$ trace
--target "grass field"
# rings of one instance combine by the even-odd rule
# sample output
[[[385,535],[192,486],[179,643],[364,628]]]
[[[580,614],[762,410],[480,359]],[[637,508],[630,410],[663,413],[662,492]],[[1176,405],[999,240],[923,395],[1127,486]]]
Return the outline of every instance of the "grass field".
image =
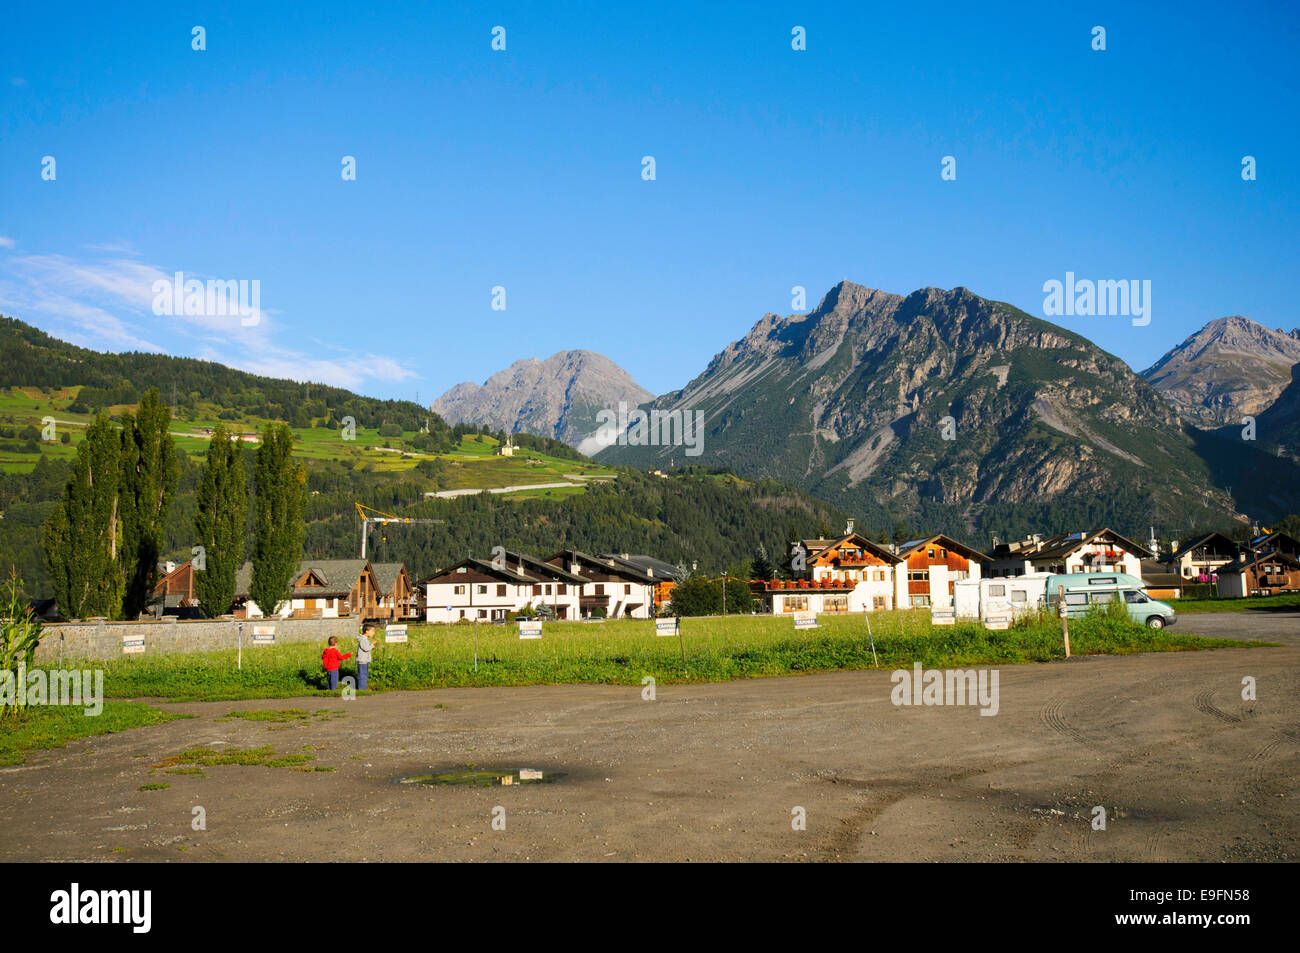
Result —
[[[68,741],[151,725],[189,716],[164,711],[144,703],[129,701],[105,702],[102,713],[93,717],[87,717],[82,706],[28,708],[19,714],[0,720],[0,766],[24,763],[26,754],[35,751],[61,747]]]
[[[1036,620],[1005,631],[990,631],[977,624],[932,627],[925,612],[878,612],[870,620],[877,655],[873,658],[866,622],[861,616],[821,616],[818,629],[795,632],[791,619],[756,616],[681,620],[682,639],[656,636],[653,620],[626,620],[601,623],[547,622],[541,640],[519,640],[515,626],[411,626],[409,643],[377,646],[370,677],[370,690],[575,683],[638,684],[648,675],[660,683],[703,682],[851,669],[908,667],[917,661],[930,668],[1048,661],[1064,657],[1060,625],[1055,619]],[[150,697],[190,701],[327,695],[320,660],[321,645],[305,642],[244,651],[242,670],[237,670],[234,651],[112,660],[106,664],[105,694],[110,697]],[[1261,643],[1210,639],[1147,629],[1123,619],[1098,615],[1069,623],[1074,654],[1115,654],[1254,646]],[[345,676],[356,671],[350,659],[342,669]]]

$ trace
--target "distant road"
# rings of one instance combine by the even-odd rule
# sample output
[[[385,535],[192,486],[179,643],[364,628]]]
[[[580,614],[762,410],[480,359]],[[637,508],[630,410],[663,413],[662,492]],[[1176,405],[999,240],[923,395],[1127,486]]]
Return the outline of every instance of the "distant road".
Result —
[[[582,486],[586,484],[572,482],[556,482],[522,485],[516,485],[494,488],[468,488],[431,492],[425,492],[424,497],[446,499],[486,492],[494,494],[500,494],[527,490]]]

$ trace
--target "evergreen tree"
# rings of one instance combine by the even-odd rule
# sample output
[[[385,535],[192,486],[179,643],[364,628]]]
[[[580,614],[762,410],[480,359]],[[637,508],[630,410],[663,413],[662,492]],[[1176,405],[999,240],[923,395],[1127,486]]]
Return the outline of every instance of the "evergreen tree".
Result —
[[[119,486],[121,471],[121,447],[118,433],[106,414],[100,414],[87,428],[85,440],[78,446],[73,474],[45,524],[43,538],[47,564],[59,610],[67,618],[119,617],[122,603],[122,578],[117,558],[120,539]]]
[[[302,464],[294,464],[292,458],[293,434],[285,424],[268,424],[263,433],[257,456],[254,543],[250,597],[266,615],[273,615],[278,607],[291,598],[293,582],[300,564],[305,536],[306,472]]]
[[[715,582],[702,575],[693,575],[673,586],[671,605],[673,613],[678,616],[696,616],[721,614],[722,606],[722,587],[720,582]]]
[[[752,564],[754,578],[765,581],[774,578],[774,569],[765,547],[761,542],[755,551]]]
[[[236,595],[236,574],[244,560],[247,511],[247,487],[242,448],[223,426],[217,425],[208,448],[207,463],[198,489],[195,528],[198,544],[204,547],[205,568],[194,575],[194,590],[204,616],[212,618],[228,611]]]
[[[122,415],[120,496],[121,504],[121,545],[118,556],[124,583],[122,615],[131,620],[146,608],[152,590],[160,575],[158,563],[163,550],[168,511],[177,482],[178,468],[173,437],[169,432],[171,411],[161,400],[158,388],[151,388],[142,396],[136,414],[126,413]]]

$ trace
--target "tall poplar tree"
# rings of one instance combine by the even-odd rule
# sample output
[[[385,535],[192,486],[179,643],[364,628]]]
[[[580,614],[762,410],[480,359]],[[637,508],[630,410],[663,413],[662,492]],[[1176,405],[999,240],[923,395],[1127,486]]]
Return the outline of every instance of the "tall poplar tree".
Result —
[[[204,549],[205,567],[194,574],[194,589],[202,614],[211,619],[228,611],[236,595],[236,574],[244,560],[248,494],[242,447],[223,426],[219,425],[214,430],[208,449],[206,466],[196,494],[197,509],[195,527],[197,541]]]
[[[178,469],[173,438],[169,431],[171,411],[161,400],[158,388],[152,388],[142,396],[135,414],[123,413],[121,437],[121,544],[118,557],[124,579],[123,616],[131,620],[145,609],[160,574],[158,564],[164,545],[167,513],[177,483]]]
[[[294,464],[292,458],[293,435],[288,426],[282,423],[266,425],[257,456],[254,543],[250,597],[267,616],[274,614],[278,606],[291,598],[292,585],[300,563],[305,536],[306,472],[302,464]]]
[[[123,579],[118,561],[121,529],[119,490],[121,475],[121,438],[107,414],[100,414],[88,427],[85,438],[78,448],[72,476],[43,528],[44,548],[59,610],[67,618],[118,617],[121,611]]]

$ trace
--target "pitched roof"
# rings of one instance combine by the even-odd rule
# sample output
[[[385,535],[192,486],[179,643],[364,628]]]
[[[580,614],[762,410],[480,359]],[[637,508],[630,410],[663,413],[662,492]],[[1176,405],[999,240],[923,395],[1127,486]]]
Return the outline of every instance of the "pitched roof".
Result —
[[[985,563],[991,561],[991,557],[975,550],[943,534],[938,534],[925,538],[906,542],[899,545],[898,555],[905,558],[915,551],[927,546],[932,543],[936,543],[945,548],[955,552],[967,559],[975,559]]]
[[[639,554],[625,554],[603,553],[602,558],[611,558],[639,572],[650,571],[654,577],[669,580],[680,581],[684,576],[682,570],[671,564],[651,556]]]
[[[1300,561],[1278,550],[1270,550],[1266,552],[1255,552],[1248,555],[1240,556],[1232,562],[1221,567],[1217,571],[1218,575],[1237,573],[1263,562],[1280,562],[1292,568],[1300,568]]]
[[[309,559],[300,562],[294,577],[295,584],[308,572],[314,573],[322,582],[323,586],[302,587],[295,585],[292,596],[296,598],[348,596],[369,563],[363,559],[323,560]],[[251,585],[252,564],[247,560],[236,573],[236,597],[248,597]]]
[[[1234,541],[1219,532],[1210,532],[1189,541],[1167,557],[1167,560],[1178,560],[1185,554],[1212,544],[1220,551],[1225,551],[1235,554],[1238,550],[1238,544]]]
[[[587,565],[593,569],[647,585],[656,579],[646,571],[634,568],[617,559],[596,556],[580,551],[571,549],[558,551],[547,558],[547,562],[559,558]]]
[[[376,586],[381,592],[388,593],[392,592],[405,566],[403,562],[389,562],[372,564],[372,570],[375,576]]]
[[[446,569],[436,573],[424,580],[422,584],[431,583],[435,580],[456,575],[460,568],[474,568],[492,577],[516,584],[533,584],[539,581],[532,576],[520,573],[513,569],[496,565],[492,561],[472,557],[468,557]]]
[[[874,542],[858,533],[851,533],[835,540],[827,541],[826,545],[815,551],[810,550],[808,555],[815,560],[819,560],[825,557],[829,550],[847,543],[851,543],[857,548],[865,551],[884,561],[896,564],[902,562],[902,557],[890,550],[886,546]]]
[[[512,560],[523,567],[526,572],[532,575],[540,574],[552,579],[558,579],[578,585],[582,585],[590,581],[585,578],[562,567],[556,566],[538,558],[525,553],[506,550],[505,554],[508,561]]]
[[[1097,543],[1102,537],[1108,537],[1139,558],[1152,558],[1153,554],[1143,547],[1108,528],[1096,530],[1053,535],[1036,543],[1032,540],[1020,540],[999,544],[991,555],[995,558],[1016,555],[1034,558],[1055,558],[1067,556],[1085,545]]]

